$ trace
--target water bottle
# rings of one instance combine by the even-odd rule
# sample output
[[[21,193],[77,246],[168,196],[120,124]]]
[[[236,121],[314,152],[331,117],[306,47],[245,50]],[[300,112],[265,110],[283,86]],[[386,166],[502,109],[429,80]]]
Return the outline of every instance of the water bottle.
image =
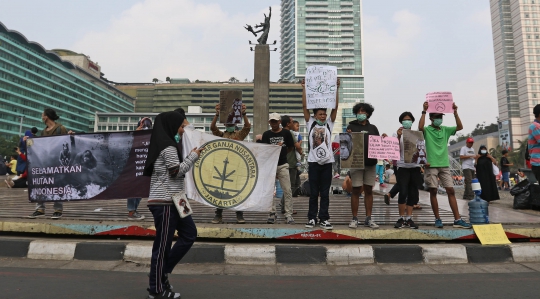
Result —
[[[468,202],[469,210],[469,219],[472,224],[489,224],[489,219],[488,202],[484,200],[480,197],[481,193],[481,188],[479,183],[477,179],[472,179],[472,188],[475,194],[475,198]]]

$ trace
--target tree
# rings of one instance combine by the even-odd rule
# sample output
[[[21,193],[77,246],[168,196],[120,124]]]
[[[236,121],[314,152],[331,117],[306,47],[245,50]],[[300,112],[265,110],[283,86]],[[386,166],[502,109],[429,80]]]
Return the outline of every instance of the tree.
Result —
[[[159,80],[156,78],[155,77],[152,81],[153,83],[157,83]]]
[[[12,136],[7,138],[4,136],[0,136],[0,155],[3,156],[9,156],[13,154],[15,154],[14,147],[17,147],[19,142],[19,137],[15,136]]]
[[[169,84],[171,80],[170,77],[166,77],[166,82],[169,82]]]
[[[479,136],[495,132],[499,131],[498,130],[498,126],[497,122],[486,125],[485,120],[482,124],[477,124],[470,134],[462,134],[458,133],[454,139],[450,140],[450,145],[460,142],[467,139],[468,137],[475,136]]]
[[[238,79],[234,77],[230,77],[228,81],[228,82],[233,83],[237,83],[240,81]]]

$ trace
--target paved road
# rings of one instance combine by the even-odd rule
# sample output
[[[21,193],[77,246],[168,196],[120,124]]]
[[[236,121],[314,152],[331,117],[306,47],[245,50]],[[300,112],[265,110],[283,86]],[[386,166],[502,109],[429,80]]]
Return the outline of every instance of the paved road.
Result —
[[[496,274],[483,273],[471,274],[403,275],[330,276],[326,277],[298,276],[204,275],[173,275],[171,282],[182,291],[182,298],[218,298],[222,299],[233,298],[325,298],[453,298],[539,298],[540,273],[536,272]],[[79,270],[22,268],[0,267],[0,298],[145,298],[146,294],[147,277],[145,273]]]

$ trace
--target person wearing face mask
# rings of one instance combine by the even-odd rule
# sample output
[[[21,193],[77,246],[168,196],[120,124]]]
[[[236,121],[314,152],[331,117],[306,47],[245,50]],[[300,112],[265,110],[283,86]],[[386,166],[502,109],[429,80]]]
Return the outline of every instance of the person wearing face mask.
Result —
[[[425,126],[425,116],[429,106],[429,102],[424,102],[423,107],[422,116],[419,122],[419,131],[423,132],[424,136],[428,162],[425,167],[424,178],[426,186],[429,188],[431,205],[436,218],[435,223],[435,228],[444,228],[441,218],[440,217],[437,198],[437,194],[439,183],[439,179],[447,193],[450,206],[454,216],[454,220],[453,227],[468,229],[472,228],[471,224],[464,221],[460,215],[453,185],[453,179],[449,167],[450,165],[448,153],[448,141],[450,137],[456,134],[456,132],[462,130],[463,126],[457,111],[458,107],[453,103],[454,116],[457,126],[453,127],[442,126],[444,114],[438,113],[430,113],[429,117],[431,121],[431,125]]]
[[[493,165],[497,165],[496,159],[493,158],[488,152],[488,151],[485,145],[480,146],[478,154],[475,159],[475,164],[477,176],[482,189],[481,198],[488,202],[500,199],[498,192],[496,179],[493,173]]]
[[[216,113],[213,119],[210,127],[213,134],[215,136],[242,141],[247,137],[251,129],[251,125],[247,116],[245,104],[242,104],[241,112],[244,122],[243,129],[239,131],[236,124],[225,124],[225,132],[219,130],[216,124],[219,117],[220,109],[220,103],[215,106]],[[215,216],[211,223],[218,224],[223,223],[223,209],[217,208],[215,212]],[[245,222],[242,211],[236,211],[237,224],[244,224]]]
[[[364,138],[364,155],[365,167],[363,170],[357,169],[352,169],[350,173],[352,184],[351,208],[353,217],[349,225],[350,228],[358,228],[358,218],[357,218],[359,203],[359,197],[363,189],[364,195],[364,204],[366,212],[366,217],[364,221],[364,226],[376,229],[380,227],[371,219],[373,204],[373,188],[376,169],[377,159],[372,159],[368,158],[368,145],[369,135],[380,136],[379,132],[376,126],[370,123],[369,119],[374,111],[374,107],[367,103],[359,103],[352,108],[357,120],[350,122],[347,128],[347,132],[356,132],[365,133]]]
[[[302,97],[304,118],[306,122],[306,127],[308,131],[308,174],[310,186],[310,193],[308,215],[308,221],[305,226],[307,228],[313,228],[317,223],[317,217],[319,220],[319,226],[324,229],[330,230],[334,228],[329,221],[329,195],[332,178],[332,174],[334,159],[332,144],[331,135],[337,115],[337,111],[339,104],[339,91],[336,92],[336,105],[331,111],[330,118],[327,118],[327,108],[313,109],[313,116],[307,108],[305,80],[302,80],[302,84],[303,92]],[[339,90],[341,80],[337,78],[337,89]],[[319,194],[320,196],[320,206],[319,203]]]

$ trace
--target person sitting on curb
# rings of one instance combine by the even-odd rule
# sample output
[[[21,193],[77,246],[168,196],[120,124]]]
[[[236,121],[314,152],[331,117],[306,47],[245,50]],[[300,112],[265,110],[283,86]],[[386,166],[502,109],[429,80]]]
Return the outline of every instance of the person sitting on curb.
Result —
[[[448,139],[458,131],[462,130],[463,126],[457,111],[458,108],[454,102],[453,107],[457,127],[450,127],[442,126],[444,114],[438,113],[430,113],[431,125],[425,126],[425,116],[429,106],[429,102],[424,102],[423,107],[422,116],[419,122],[418,129],[424,133],[428,163],[425,168],[424,177],[426,186],[429,188],[431,205],[435,216],[435,228],[443,228],[443,224],[439,212],[437,197],[437,193],[439,185],[439,179],[448,196],[449,203],[455,219],[453,225],[454,227],[468,229],[472,228],[471,224],[464,221],[460,216],[449,166],[450,166],[448,152]]]
[[[247,116],[246,111],[246,105],[242,103],[241,113],[243,118],[244,124],[243,129],[239,131],[234,123],[229,124],[225,124],[225,132],[219,130],[216,124],[219,116],[220,110],[220,103],[215,106],[216,113],[213,119],[210,127],[213,134],[215,136],[231,139],[239,141],[243,141],[248,135],[251,129],[251,125]],[[223,209],[217,208],[215,211],[215,216],[212,221],[213,224],[218,224],[223,223]],[[244,224],[245,222],[242,211],[236,211],[237,224]]]
[[[16,179],[12,180],[12,178],[8,177],[9,178],[5,181],[8,188],[27,188],[28,184],[27,183],[27,176],[28,172],[27,171],[27,166],[24,170],[24,172],[19,175]],[[19,148],[15,148],[18,155],[17,157],[22,160],[22,161],[27,162],[27,157],[25,153],[21,152]]]

